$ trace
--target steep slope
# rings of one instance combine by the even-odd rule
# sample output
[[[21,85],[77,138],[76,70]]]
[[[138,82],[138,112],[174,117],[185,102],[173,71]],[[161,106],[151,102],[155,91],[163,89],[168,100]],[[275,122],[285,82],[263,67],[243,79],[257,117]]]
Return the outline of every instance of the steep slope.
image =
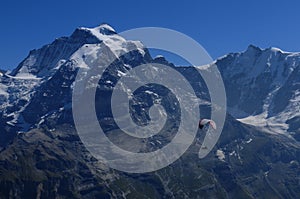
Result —
[[[29,56],[10,74],[3,74],[0,78],[0,98],[1,102],[0,135],[2,148],[0,152],[0,197],[10,198],[155,198],[299,198],[299,169],[300,143],[286,136],[287,131],[297,139],[299,135],[299,112],[295,111],[299,102],[299,54],[286,53],[274,48],[264,50],[251,46],[243,53],[230,54],[216,61],[224,78],[231,115],[227,115],[224,130],[219,141],[211,153],[204,159],[198,159],[198,153],[204,136],[206,132],[199,130],[196,140],[186,153],[178,161],[159,171],[142,174],[129,174],[110,169],[91,156],[84,147],[77,135],[72,116],[72,91],[78,70],[84,68],[88,77],[96,78],[98,74],[87,65],[100,58],[97,67],[105,67],[99,63],[112,59],[116,60],[108,66],[101,80],[95,85],[87,83],[85,88],[98,87],[95,96],[97,117],[107,136],[115,143],[130,150],[156,150],[173,138],[173,134],[178,126],[178,108],[174,95],[162,87],[151,85],[147,85],[137,90],[131,102],[130,112],[138,124],[145,125],[149,120],[149,107],[153,105],[153,101],[162,101],[167,113],[171,113],[164,131],[150,139],[134,139],[125,136],[115,123],[110,108],[112,90],[122,75],[136,66],[146,63],[160,63],[175,67],[162,58],[152,59],[145,47],[139,41],[128,41],[121,37],[107,23],[95,28],[78,28],[71,36],[58,39],[51,44],[30,52]],[[174,68],[187,78],[199,98],[205,102],[210,99],[206,86],[199,74],[191,66]],[[203,103],[200,110],[202,115],[210,117],[210,103]],[[89,122],[89,114],[84,119]],[[248,126],[246,122],[255,126]],[[274,134],[265,134],[266,131]],[[239,118],[242,122],[235,120]]]
[[[112,170],[96,160],[85,150],[73,126],[67,125],[56,125],[56,129],[49,129],[45,126],[32,130],[25,134],[19,134],[12,143],[4,150],[0,152],[0,196],[6,198],[12,195],[14,198],[35,197],[48,198],[46,197],[75,198],[89,197],[114,198],[205,198],[209,197],[220,198],[292,198],[299,196],[299,166],[300,144],[281,142],[286,136],[265,134],[257,129],[243,124],[228,115],[222,136],[214,150],[203,160],[198,159],[198,152],[202,142],[196,141],[186,153],[175,163],[159,171],[142,174],[129,174]],[[220,152],[225,156],[220,158]]]
[[[102,54],[113,56],[121,52],[125,52],[130,48],[135,48],[135,51],[130,51],[128,55],[124,59],[119,61],[119,65],[125,65],[131,68],[130,64],[141,63],[148,62],[151,58],[148,52],[140,42],[132,41],[127,41],[115,33],[111,27],[106,24],[103,24],[95,28],[77,28],[70,37],[64,37],[57,39],[51,44],[43,46],[41,49],[31,51],[26,59],[20,63],[18,67],[9,74],[6,74],[0,77],[1,122],[3,130],[0,148],[6,144],[17,132],[25,132],[43,122],[44,117],[62,113],[65,107],[70,112],[71,97],[71,85],[75,79],[78,68],[85,67],[82,61],[78,62],[84,58],[84,53],[89,50],[98,49],[101,45]]]
[[[61,127],[57,126],[57,130],[41,129],[34,129],[25,134],[19,134],[11,145],[1,152],[0,161],[0,198],[80,198],[84,197],[95,198],[109,198],[110,192],[103,179],[102,181],[95,178],[94,174],[95,170],[89,169],[95,160],[85,152],[84,148],[80,142],[78,137],[75,133],[73,127],[65,125]]]
[[[293,135],[299,131],[293,122],[292,126],[295,128],[289,128],[290,121],[293,121],[299,118],[299,111],[294,111],[299,109],[299,102],[300,78],[299,74],[300,62],[300,53],[294,53],[284,52],[276,48],[261,49],[257,47],[250,45],[246,51],[241,53],[232,53],[217,60],[216,62],[223,76],[225,83],[227,93],[229,110],[232,115],[244,122],[254,125],[264,127],[267,132],[274,133],[286,133],[289,131]]]

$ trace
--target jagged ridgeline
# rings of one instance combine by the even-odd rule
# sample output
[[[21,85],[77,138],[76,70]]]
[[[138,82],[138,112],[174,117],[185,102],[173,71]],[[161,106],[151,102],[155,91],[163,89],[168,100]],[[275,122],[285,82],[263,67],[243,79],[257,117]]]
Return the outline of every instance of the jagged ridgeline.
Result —
[[[251,45],[245,52],[229,54],[218,59],[216,63],[222,75],[227,92],[228,112],[223,132],[219,141],[211,153],[204,159],[199,159],[198,154],[203,134],[199,134],[191,147],[179,160],[167,167],[158,171],[144,174],[130,174],[116,171],[109,168],[90,155],[81,142],[77,134],[72,115],[72,91],[77,72],[82,67],[88,67],[83,61],[89,52],[100,53],[107,56],[114,56],[119,52],[126,53],[111,65],[99,83],[96,99],[96,110],[99,121],[109,137],[113,142],[131,150],[141,149],[147,151],[156,150],[171,140],[176,131],[179,114],[175,98],[168,89],[158,85],[147,85],[138,89],[130,105],[133,119],[141,125],[146,125],[149,120],[148,110],[155,100],[160,100],[170,114],[167,128],[175,131],[160,135],[159,139],[139,141],[130,139],[130,144],[124,144],[128,139],[118,129],[114,122],[109,108],[112,89],[118,79],[125,73],[136,66],[147,63],[158,63],[173,67],[187,78],[199,98],[209,102],[209,95],[202,79],[193,67],[177,67],[162,58],[153,59],[148,50],[140,41],[128,41],[120,36],[107,23],[94,28],[77,28],[71,36],[59,38],[52,43],[33,51],[11,72],[0,71],[0,198],[184,198],[296,198],[300,196],[299,176],[300,146],[299,142],[300,136],[299,124],[300,118],[299,106],[300,100],[300,54],[285,52],[275,48],[261,49]],[[202,106],[200,115],[209,115],[210,106]],[[136,47],[135,51],[129,51],[131,46]]]

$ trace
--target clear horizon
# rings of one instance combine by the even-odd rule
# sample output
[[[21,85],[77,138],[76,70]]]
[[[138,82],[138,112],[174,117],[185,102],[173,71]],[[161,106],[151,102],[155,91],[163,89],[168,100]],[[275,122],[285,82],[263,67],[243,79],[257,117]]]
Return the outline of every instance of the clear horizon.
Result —
[[[153,1],[148,4],[139,1],[121,2],[105,2],[91,1],[81,2],[77,0],[67,2],[55,1],[43,2],[34,0],[17,2],[7,1],[1,3],[0,14],[1,15],[0,24],[2,28],[0,40],[1,45],[0,62],[0,68],[10,70],[16,67],[28,54],[30,50],[39,48],[52,42],[56,38],[64,36],[68,36],[78,27],[82,26],[89,27],[93,27],[105,22],[109,24],[118,32],[134,28],[149,26],[161,27],[173,29],[181,32],[191,37],[201,44],[214,59],[231,52],[238,52],[243,51],[251,44],[262,48],[277,47],[285,51],[296,52],[300,51],[299,45],[300,39],[299,35],[300,31],[298,24],[300,17],[298,10],[300,3],[296,1],[280,2],[269,1],[261,2],[257,0],[250,2],[241,2],[236,0],[229,2],[220,1],[198,2],[189,4],[185,3],[175,3],[171,1]]]

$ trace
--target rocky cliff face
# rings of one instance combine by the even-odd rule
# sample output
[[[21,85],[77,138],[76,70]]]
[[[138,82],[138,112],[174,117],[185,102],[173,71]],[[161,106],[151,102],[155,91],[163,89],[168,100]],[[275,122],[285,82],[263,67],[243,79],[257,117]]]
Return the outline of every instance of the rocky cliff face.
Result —
[[[139,41],[128,41],[121,37],[106,23],[95,28],[77,28],[71,36],[57,39],[51,44],[30,52],[27,58],[11,73],[1,73],[0,80],[0,147],[0,196],[4,198],[80,198],[84,197],[93,198],[185,198],[296,198],[299,194],[299,163],[300,159],[299,128],[299,89],[299,63],[300,55],[296,53],[287,53],[274,48],[263,50],[250,45],[244,53],[233,53],[218,59],[216,63],[223,77],[227,93],[229,112],[221,138],[212,152],[203,160],[198,159],[198,154],[205,131],[200,131],[195,142],[182,158],[171,165],[159,171],[143,174],[128,174],[110,169],[91,156],[83,146],[76,132],[72,114],[72,92],[77,71],[81,68],[85,68],[91,77],[96,76],[86,63],[94,61],[86,59],[95,56],[104,60],[114,58],[112,62],[97,85],[96,102],[97,117],[108,136],[115,142],[130,148],[138,146],[145,150],[155,150],[173,138],[173,134],[160,135],[159,142],[151,139],[139,141],[131,140],[123,136],[113,120],[110,108],[110,99],[113,88],[122,75],[136,66],[146,63],[160,63],[175,67],[162,58],[152,59],[147,49]],[[131,113],[135,121],[143,126],[150,120],[147,111],[155,100],[161,100],[168,113],[172,113],[165,130],[176,129],[178,115],[175,97],[162,87],[155,85],[147,85],[137,91],[131,103]],[[199,97],[204,101],[209,101],[209,95],[202,79],[191,66],[174,68],[186,77]],[[209,115],[210,107],[203,104],[201,115]],[[120,52],[125,55],[119,57]]]
[[[261,49],[250,45],[246,51],[241,53],[232,53],[217,60],[217,64],[224,78],[227,93],[229,110],[232,115],[243,122],[264,128],[268,133],[279,133],[288,135],[298,139],[299,135],[299,127],[295,122],[299,116],[298,108],[299,104],[299,80],[300,54],[298,53],[284,52],[276,48]]]

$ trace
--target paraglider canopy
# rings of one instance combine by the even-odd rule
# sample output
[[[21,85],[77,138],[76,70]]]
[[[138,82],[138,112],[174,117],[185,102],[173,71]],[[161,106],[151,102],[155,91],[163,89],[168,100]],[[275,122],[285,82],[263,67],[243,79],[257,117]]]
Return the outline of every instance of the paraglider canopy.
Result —
[[[213,120],[209,119],[200,119],[199,124],[199,129],[203,129],[203,128],[208,125],[211,126],[215,131],[216,129],[216,124]]]

